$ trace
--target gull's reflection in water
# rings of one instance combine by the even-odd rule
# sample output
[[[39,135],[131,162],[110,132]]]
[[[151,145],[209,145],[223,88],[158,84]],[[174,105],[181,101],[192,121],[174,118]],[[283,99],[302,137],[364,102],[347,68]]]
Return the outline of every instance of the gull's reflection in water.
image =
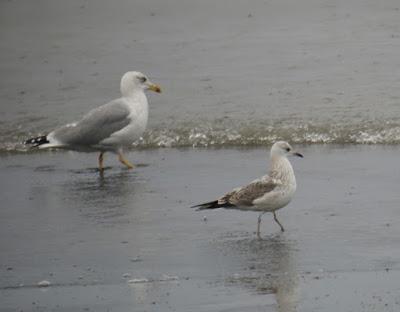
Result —
[[[100,175],[91,169],[70,172],[74,177],[63,185],[64,199],[70,202],[72,207],[79,210],[79,214],[93,222],[99,224],[109,225],[125,223],[129,223],[129,218],[127,218],[135,208],[135,202],[134,197],[141,193],[143,190],[144,181],[133,171],[124,170],[118,171],[107,170],[106,175]]]
[[[296,305],[298,301],[298,275],[296,271],[295,257],[296,253],[296,242],[288,239],[283,234],[278,234],[264,237],[262,240],[250,238],[239,240],[232,240],[223,242],[225,255],[231,257],[236,257],[240,262],[240,271],[235,273],[227,278],[227,283],[246,287],[261,294],[274,294],[277,302],[277,310],[280,312],[292,312],[296,311]]]

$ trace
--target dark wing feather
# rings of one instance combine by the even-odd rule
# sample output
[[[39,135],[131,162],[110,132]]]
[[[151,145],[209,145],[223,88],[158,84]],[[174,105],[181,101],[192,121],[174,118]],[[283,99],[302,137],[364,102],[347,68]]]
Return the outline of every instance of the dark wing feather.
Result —
[[[222,208],[227,208],[235,206],[242,207],[248,206],[252,206],[254,200],[261,197],[267,193],[273,191],[278,185],[276,181],[272,179],[268,176],[265,176],[260,179],[253,182],[241,188],[237,188],[226,194],[222,197],[217,200],[209,202],[204,203],[199,205],[192,206],[192,208],[197,208],[197,210],[211,209]]]

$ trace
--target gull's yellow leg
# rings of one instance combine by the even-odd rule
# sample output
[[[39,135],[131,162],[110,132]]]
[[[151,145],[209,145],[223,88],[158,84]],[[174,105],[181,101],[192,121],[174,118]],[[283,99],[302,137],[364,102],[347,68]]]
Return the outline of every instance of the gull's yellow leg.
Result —
[[[104,152],[102,152],[99,154],[98,161],[99,166],[99,170],[101,173],[104,171],[103,162],[104,157],[103,159]]]
[[[127,159],[125,159],[121,151],[119,151],[118,154],[118,158],[121,163],[128,167],[128,169],[133,169],[134,167],[134,165],[130,163]]]

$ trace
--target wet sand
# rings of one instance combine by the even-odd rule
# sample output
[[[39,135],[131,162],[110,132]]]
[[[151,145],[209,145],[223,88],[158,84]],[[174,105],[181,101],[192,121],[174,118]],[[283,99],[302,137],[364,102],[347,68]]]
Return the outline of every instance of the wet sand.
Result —
[[[197,212],[188,207],[193,204],[212,199],[231,188],[247,182],[264,173],[266,166],[266,151],[262,149],[182,149],[166,149],[133,151],[127,155],[141,165],[134,171],[126,171],[109,154],[104,179],[95,171],[96,155],[56,152],[2,156],[0,164],[0,197],[2,201],[0,212],[0,311],[398,311],[400,307],[400,225],[400,212],[398,204],[398,183],[400,174],[398,164],[399,147],[369,146],[348,147],[330,146],[299,147],[306,157],[302,160],[293,159],[298,181],[298,191],[292,203],[277,213],[287,231],[282,234],[270,215],[264,215],[262,227],[263,241],[258,241],[255,236],[257,213],[220,210]],[[40,288],[36,284],[44,279],[51,283],[50,287]]]
[[[88,111],[119,96],[119,80],[126,70],[141,70],[164,89],[161,95],[149,94],[150,109],[149,130],[142,146],[196,146],[255,143],[272,142],[276,136],[292,141],[310,143],[400,143],[399,103],[400,99],[399,77],[400,61],[400,8],[398,0],[373,1],[369,0],[336,1],[322,0],[279,0],[257,1],[205,0],[199,1],[177,0],[117,0],[77,1],[43,0],[39,3],[28,0],[0,1],[0,151],[20,149],[19,143],[31,135],[44,134],[63,124],[75,121]]]

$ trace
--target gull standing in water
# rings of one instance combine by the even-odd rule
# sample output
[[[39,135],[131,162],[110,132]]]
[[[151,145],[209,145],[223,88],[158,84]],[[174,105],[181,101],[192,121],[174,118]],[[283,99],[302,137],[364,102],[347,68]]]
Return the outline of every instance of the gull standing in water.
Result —
[[[144,74],[134,71],[130,71],[123,75],[120,86],[122,97],[121,97],[90,111],[78,122],[65,125],[51,132],[47,135],[28,139],[25,143],[41,149],[46,148],[59,148],[80,151],[99,151],[98,163],[101,174],[104,170],[103,163],[103,154],[108,151],[116,153],[120,162],[130,169],[135,168],[123,155],[123,148],[130,145],[136,140],[140,138],[146,128],[148,119],[148,102],[144,90],[150,90],[160,93],[162,89],[157,85],[152,83]]]
[[[280,227],[282,232],[284,232],[284,228],[277,218],[275,211],[287,205],[291,200],[296,190],[296,181],[294,172],[292,166],[287,157],[291,155],[299,157],[304,157],[300,153],[293,151],[292,147],[286,141],[279,141],[274,143],[271,149],[270,164],[270,173],[258,179],[245,186],[234,189],[217,200],[193,206],[192,208],[198,208],[197,210],[213,209],[222,208],[255,211],[260,211],[257,226],[257,237],[260,238],[260,227],[262,215],[267,212],[272,212],[276,222]]]

